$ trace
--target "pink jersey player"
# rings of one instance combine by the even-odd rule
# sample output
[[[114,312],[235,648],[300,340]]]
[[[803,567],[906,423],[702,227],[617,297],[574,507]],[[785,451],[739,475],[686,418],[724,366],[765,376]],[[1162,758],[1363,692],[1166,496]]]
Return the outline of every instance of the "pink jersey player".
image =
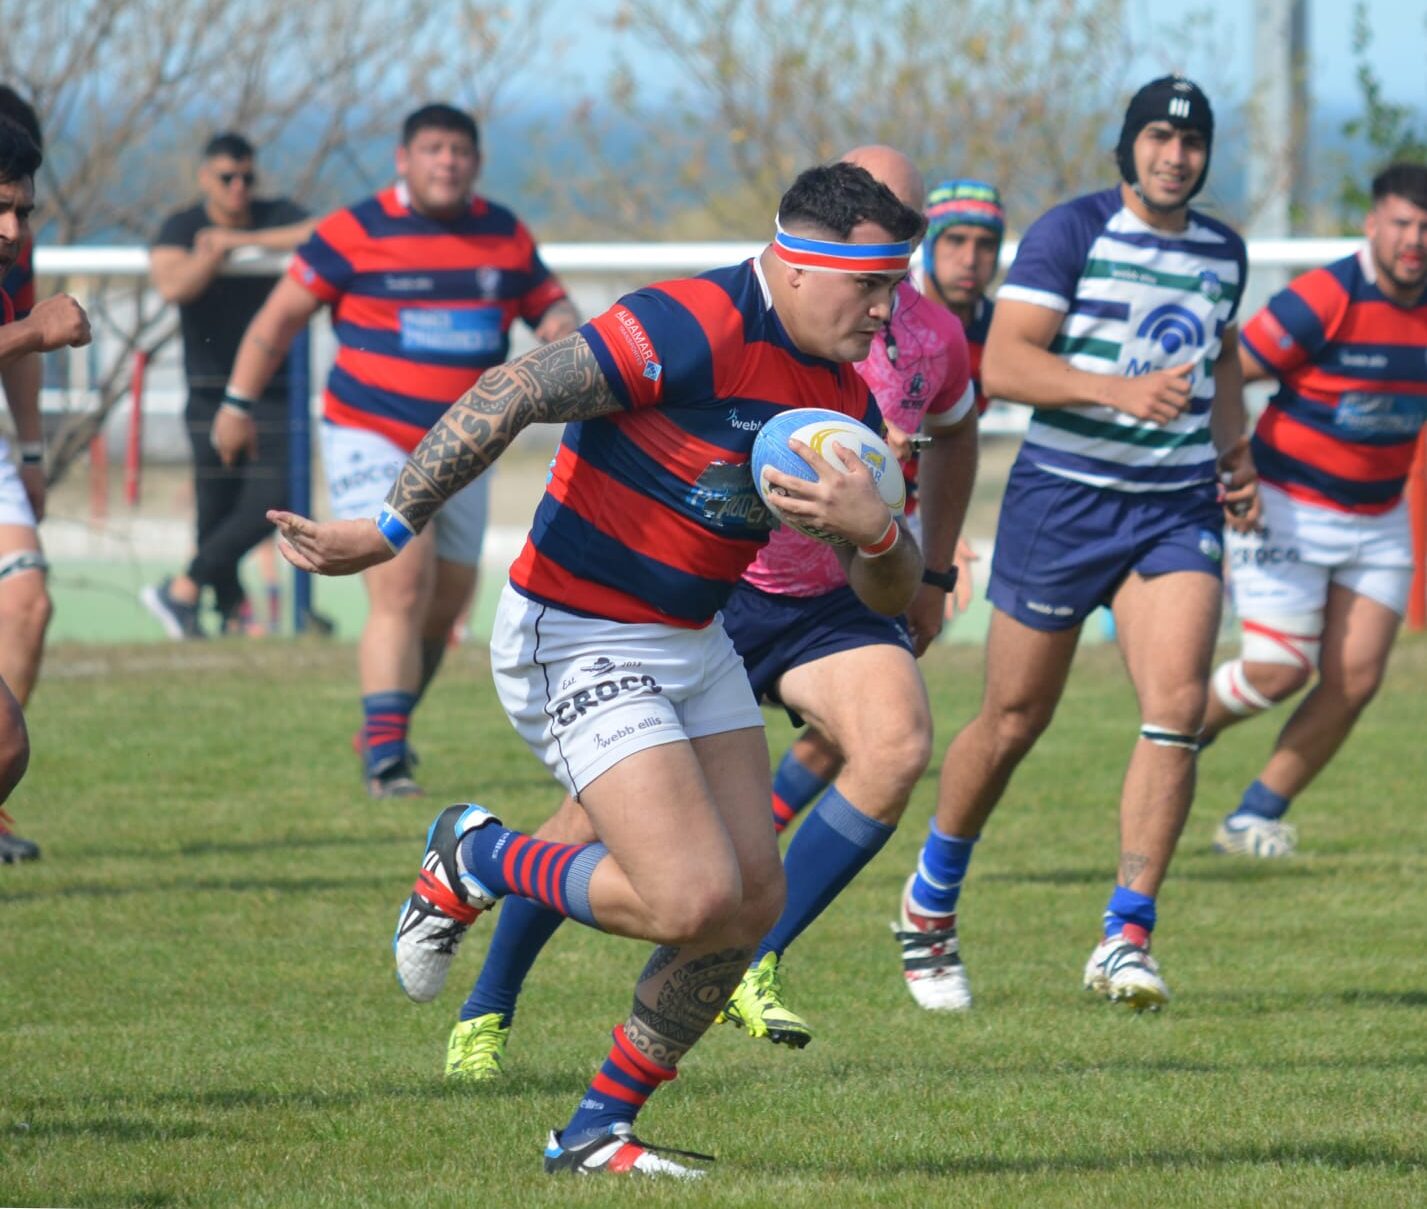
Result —
[[[926,300],[908,281],[898,287],[894,314],[888,327],[874,342],[867,358],[855,366],[872,391],[886,422],[906,433],[916,432],[926,418],[932,428],[956,424],[974,405],[967,346],[961,324],[951,312]],[[785,527],[773,531],[768,543],[744,574],[745,581],[764,592],[801,597],[820,595],[846,585],[846,576],[833,548]]]

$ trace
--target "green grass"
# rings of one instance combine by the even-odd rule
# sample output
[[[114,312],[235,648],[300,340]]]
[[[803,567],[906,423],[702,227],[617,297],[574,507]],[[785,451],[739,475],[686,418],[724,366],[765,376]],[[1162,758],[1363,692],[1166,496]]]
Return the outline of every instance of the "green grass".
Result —
[[[624,1013],[645,947],[567,926],[531,976],[502,1084],[450,1090],[438,1078],[446,1034],[480,958],[483,927],[469,940],[447,992],[430,1008],[407,1004],[391,978],[389,933],[436,806],[473,794],[518,825],[535,825],[558,796],[499,713],[481,650],[460,649],[417,723],[428,804],[365,801],[347,741],[355,720],[352,648],[311,643],[57,649],[30,714],[35,760],[10,808],[46,854],[38,865],[0,869],[5,941],[0,968],[0,1203],[14,1205],[582,1205],[614,1202],[801,1206],[1068,1205],[1419,1205],[1427,1201],[1427,792],[1427,640],[1403,640],[1381,698],[1339,759],[1295,809],[1305,851],[1291,862],[1257,864],[1212,857],[1207,846],[1217,816],[1256,771],[1273,731],[1266,721],[1228,734],[1203,760],[1200,800],[1162,898],[1158,953],[1177,999],[1162,1016],[1138,1018],[1084,996],[1078,982],[1112,878],[1118,780],[1135,732],[1134,706],[1113,650],[1083,651],[1058,720],[1020,773],[977,856],[962,913],[962,933],[978,999],[973,1015],[947,1019],[920,1013],[902,987],[888,922],[930,813],[935,779],[925,779],[889,848],[789,955],[790,1000],[818,1029],[810,1049],[789,1053],[723,1028],[711,1033],[641,1121],[651,1139],[719,1153],[714,1174],[699,1187],[549,1180],[539,1173],[544,1130],[563,1123]],[[976,650],[946,647],[927,659],[942,744],[975,705],[981,667]],[[788,732],[775,718],[769,741],[780,751]]]

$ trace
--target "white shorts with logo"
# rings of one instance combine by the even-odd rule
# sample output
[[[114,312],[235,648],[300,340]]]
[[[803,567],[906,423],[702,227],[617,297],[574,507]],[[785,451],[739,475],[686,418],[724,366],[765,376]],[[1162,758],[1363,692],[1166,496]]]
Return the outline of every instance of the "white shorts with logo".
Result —
[[[490,646],[491,664],[498,695],[517,732],[568,791],[577,794],[613,765],[646,748],[764,724],[742,663],[719,618],[700,630],[650,623],[624,623],[572,614],[524,597],[507,582],[500,599]]]
[[[1319,612],[1325,608],[1330,583],[1337,583],[1401,614],[1405,611],[1413,570],[1409,511],[1405,499],[1387,513],[1373,516],[1349,513],[1299,500],[1272,486],[1260,484],[1263,512],[1262,531],[1247,535],[1226,532],[1230,588],[1235,610],[1241,617],[1259,619],[1281,615]]]
[[[324,422],[321,426],[323,462],[333,515],[338,519],[376,518],[408,454],[381,433]],[[439,558],[473,567],[479,564],[487,523],[491,470],[448,500],[432,520]]]
[[[34,514],[20,478],[18,469],[12,456],[9,442],[0,437],[0,525],[26,526],[33,529],[36,525]]]

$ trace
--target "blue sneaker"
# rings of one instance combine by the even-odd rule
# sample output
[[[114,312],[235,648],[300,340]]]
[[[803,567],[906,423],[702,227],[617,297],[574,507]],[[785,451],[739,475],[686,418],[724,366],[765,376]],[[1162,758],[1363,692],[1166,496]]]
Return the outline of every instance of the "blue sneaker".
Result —
[[[168,578],[156,585],[150,585],[141,590],[140,599],[144,605],[162,625],[168,638],[177,641],[202,639],[206,636],[200,624],[198,605],[179,602],[171,593],[172,578]]]
[[[417,1002],[428,1002],[440,993],[463,935],[480,913],[494,905],[498,897],[461,866],[458,844],[469,831],[500,821],[480,806],[461,804],[448,807],[436,818],[428,832],[427,845],[412,893],[400,909],[393,941],[397,980],[408,997]]]

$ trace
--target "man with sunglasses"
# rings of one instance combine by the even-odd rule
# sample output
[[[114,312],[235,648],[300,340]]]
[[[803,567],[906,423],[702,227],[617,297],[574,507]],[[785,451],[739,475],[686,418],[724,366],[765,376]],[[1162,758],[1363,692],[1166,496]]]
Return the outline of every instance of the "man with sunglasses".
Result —
[[[238,571],[241,559],[270,533],[264,513],[287,503],[286,374],[275,374],[254,410],[263,434],[258,456],[221,460],[209,437],[243,332],[270,292],[275,277],[222,275],[223,266],[234,249],[248,246],[286,253],[303,241],[315,225],[291,199],[256,197],[255,150],[245,136],[227,131],[209,140],[197,173],[200,201],[169,216],[159,229],[150,252],[150,278],[163,299],[179,306],[188,392],[185,420],[193,453],[198,548],[186,571],[144,589],[142,600],[175,640],[204,637],[198,614],[204,587],[211,588],[224,630],[239,628],[246,601]]]

